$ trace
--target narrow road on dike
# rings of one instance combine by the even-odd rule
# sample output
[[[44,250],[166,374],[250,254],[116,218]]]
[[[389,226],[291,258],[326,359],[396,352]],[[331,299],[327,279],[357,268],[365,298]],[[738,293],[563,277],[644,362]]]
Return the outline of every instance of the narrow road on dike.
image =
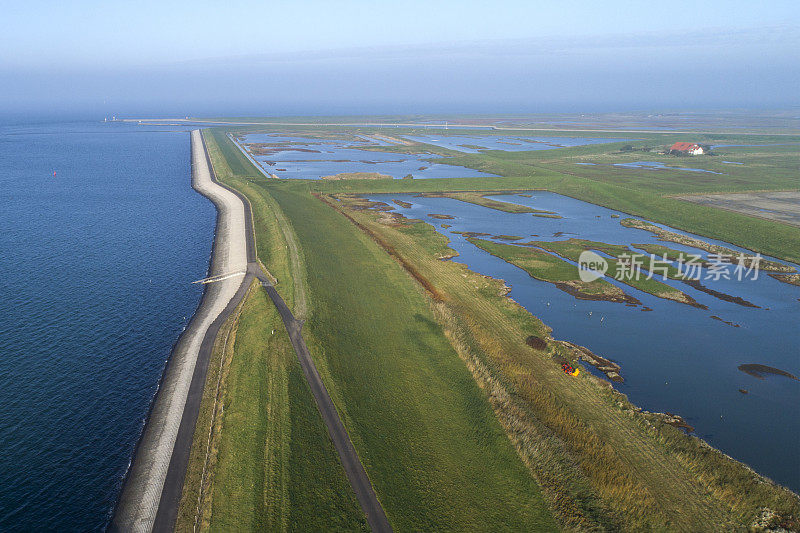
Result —
[[[329,394],[320,377],[301,334],[302,322],[297,321],[274,287],[262,273],[259,278],[281,316],[321,415],[341,460],[344,470],[362,508],[372,531],[379,532],[388,532],[392,529],[361,462],[341,421]]]
[[[247,258],[247,270],[239,290],[220,316],[215,321],[215,328],[211,328],[203,344],[204,352],[201,356],[205,361],[200,372],[196,372],[179,433],[173,452],[152,531],[161,532],[173,531],[186,472],[209,359],[217,331],[244,298],[253,280],[258,279],[280,314],[320,413],[339,456],[344,470],[372,531],[383,533],[392,531],[390,524],[328,392],[322,381],[301,334],[303,322],[296,319],[258,263],[250,203],[244,195],[218,181],[209,156],[207,147],[203,138],[203,147],[212,181],[236,195],[243,203],[245,211]]]

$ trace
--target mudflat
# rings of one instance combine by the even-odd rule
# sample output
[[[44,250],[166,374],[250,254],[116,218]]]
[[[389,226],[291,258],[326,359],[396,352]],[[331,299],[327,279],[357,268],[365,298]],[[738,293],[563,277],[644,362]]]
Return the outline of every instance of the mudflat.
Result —
[[[708,205],[757,217],[785,223],[793,226],[800,227],[800,191],[780,191],[778,192],[763,192],[741,193],[684,195],[675,197],[683,200],[703,205]]]

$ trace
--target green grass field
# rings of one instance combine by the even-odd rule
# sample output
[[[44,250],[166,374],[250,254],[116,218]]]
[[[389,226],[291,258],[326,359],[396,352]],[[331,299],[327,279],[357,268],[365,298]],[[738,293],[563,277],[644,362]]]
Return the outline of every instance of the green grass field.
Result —
[[[441,331],[422,292],[404,270],[350,222],[302,189],[290,186],[269,187],[303,245],[311,306],[304,332],[311,351],[393,526],[400,530],[487,530],[500,523],[517,530],[549,529],[555,527],[536,484],[518,458],[484,396]]]
[[[393,526],[400,530],[434,529],[489,530],[499,523],[516,530],[552,530],[556,527],[536,483],[518,457],[480,389],[442,333],[420,288],[385,252],[340,215],[309,194],[306,187],[278,186],[245,175],[243,179],[215,159],[215,167],[250,198],[255,217],[259,257],[278,281],[278,287],[306,285],[310,302],[304,336]],[[277,206],[302,248],[299,268],[293,268],[272,210]],[[212,139],[223,146],[227,140],[223,135]],[[231,512],[214,509],[217,516]],[[221,151],[212,150],[218,158]]]
[[[777,512],[782,524],[796,527],[800,509],[796,496],[759,478],[747,469],[656,418],[639,414],[627,400],[585,371],[577,379],[564,375],[552,356],[569,356],[555,343],[542,352],[524,345],[529,334],[549,339],[549,328],[502,294],[500,283],[470,272],[460,264],[438,260],[450,253],[445,238],[426,224],[397,225],[371,211],[351,210],[325,193],[483,191],[546,189],[790,260],[800,260],[800,229],[677,200],[668,195],[685,191],[686,172],[613,169],[606,173],[568,161],[572,158],[616,158],[621,144],[521,153],[492,152],[457,156],[456,163],[504,176],[478,179],[301,181],[264,179],[218,128],[205,134],[220,178],[246,193],[253,206],[260,260],[278,280],[278,288],[293,308],[307,318],[304,335],[318,368],[393,526],[398,530],[548,530],[563,527],[574,529],[711,531],[747,527],[765,506]],[[285,503],[259,506],[248,494],[281,468],[335,481],[337,469],[327,460],[304,471],[286,456],[259,455],[240,430],[222,431],[215,474],[222,484],[241,478],[245,493],[213,500],[210,525],[226,529],[277,525],[298,506],[312,513],[315,508],[285,495],[312,489],[296,477],[270,485],[269,497]],[[252,389],[264,380],[288,381],[286,368],[267,363],[261,380],[242,375],[230,383],[241,391],[234,409],[265,440],[285,434],[285,416],[267,421]],[[769,181],[771,167],[688,187],[758,187]],[[322,509],[341,524],[362,527],[343,500],[325,492]],[[265,474],[240,472],[244,464],[264,469]],[[261,309],[256,324],[269,320],[269,309]],[[288,394],[289,410],[304,397]],[[668,137],[648,134],[648,141],[659,142]],[[251,373],[258,364],[248,348]],[[248,335],[258,338],[256,326],[247,326]],[[304,438],[314,440],[315,431],[307,427]],[[240,498],[247,518],[238,518]]]
[[[283,530],[308,531],[326,528],[366,529],[365,519],[339,463],[338,457],[317,409],[278,313],[263,290],[256,290],[245,304],[237,331],[234,352],[226,382],[223,428],[213,486],[211,529],[223,531],[260,530]]]

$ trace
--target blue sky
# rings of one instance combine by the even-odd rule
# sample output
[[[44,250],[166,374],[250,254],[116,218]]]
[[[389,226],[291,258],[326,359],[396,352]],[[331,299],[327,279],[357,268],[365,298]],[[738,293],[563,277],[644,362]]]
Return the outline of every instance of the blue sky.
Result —
[[[432,1],[340,2],[305,1],[287,2],[97,2],[93,1],[4,3],[0,50],[0,108],[69,108],[118,112],[173,109],[181,113],[223,112],[280,113],[339,111],[390,112],[514,112],[648,108],[781,107],[797,105],[800,91],[800,9],[791,1],[638,2],[607,0],[603,2]]]

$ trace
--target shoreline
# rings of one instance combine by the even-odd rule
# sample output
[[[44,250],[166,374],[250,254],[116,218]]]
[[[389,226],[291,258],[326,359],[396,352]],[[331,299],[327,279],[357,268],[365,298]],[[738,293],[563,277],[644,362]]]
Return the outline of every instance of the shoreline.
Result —
[[[446,129],[444,124],[405,123],[401,122],[393,123],[374,122],[370,123],[337,123],[254,121],[240,121],[194,118],[167,118],[163,119],[155,118],[134,119],[128,118],[116,120],[120,122],[132,122],[151,125],[157,125],[162,122],[173,122],[177,124],[208,125],[263,126],[302,126],[387,127],[412,127],[422,129]],[[452,123],[445,126],[449,129],[480,129],[500,131],[524,131],[613,133],[622,133],[676,135],[697,135],[701,134],[712,135],[753,135],[776,136],[798,136],[800,133],[768,132],[769,133],[730,131],[659,130],[638,129],[556,128],[508,127],[486,124],[467,124]]]
[[[226,134],[229,139],[240,151],[251,163],[254,167],[258,169],[260,173],[264,175],[267,179],[271,179],[276,176],[267,171],[240,143],[233,139],[230,133]]]
[[[206,286],[199,304],[189,324],[175,344],[168,360],[123,485],[109,529],[113,531],[137,531],[170,530],[175,521],[168,516],[177,511],[161,505],[163,496],[179,499],[210,354],[217,331],[244,294],[252,275],[232,277]],[[246,273],[248,268],[245,206],[236,194],[214,182],[208,156],[199,130],[192,130],[191,135],[192,187],[215,205],[217,216],[208,276],[217,276],[234,272]]]

